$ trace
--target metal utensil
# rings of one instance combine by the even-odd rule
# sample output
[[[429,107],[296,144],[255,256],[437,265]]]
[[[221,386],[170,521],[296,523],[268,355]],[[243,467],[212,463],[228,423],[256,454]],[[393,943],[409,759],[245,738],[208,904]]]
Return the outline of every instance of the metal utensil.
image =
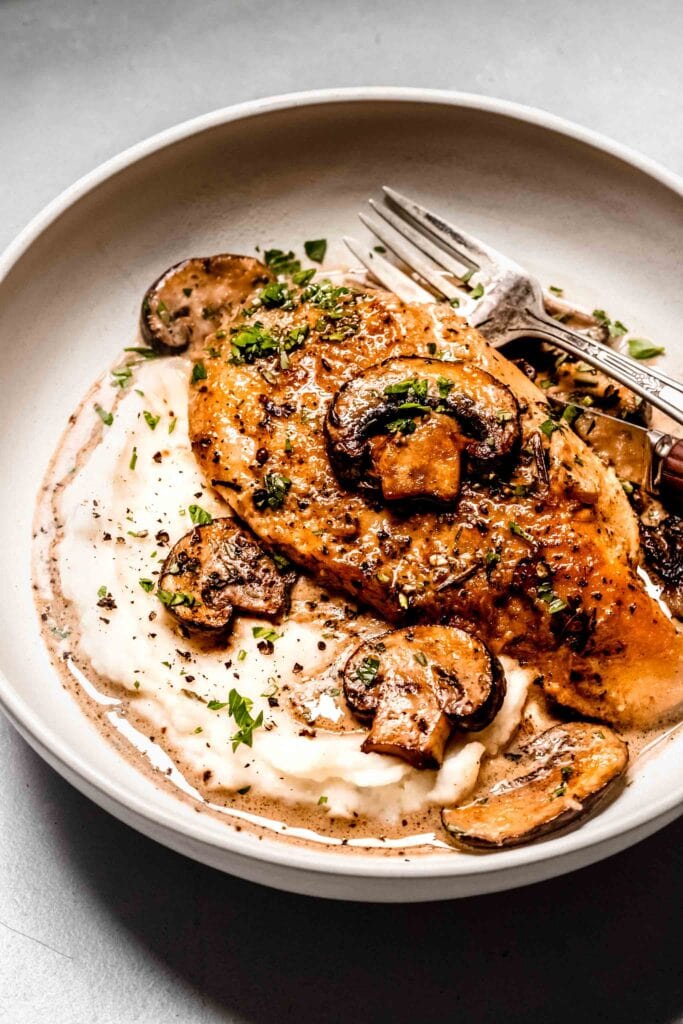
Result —
[[[384,187],[386,205],[381,206],[369,200],[376,218],[360,214],[361,219],[374,235],[437,293],[459,307],[459,311],[497,348],[518,337],[536,337],[552,344],[595,367],[636,393],[679,423],[683,425],[683,385],[656,368],[644,366],[628,356],[581,334],[551,317],[545,310],[541,285],[518,265],[491,247],[422,206],[392,189]],[[433,301],[433,295],[374,249],[370,249],[351,238],[345,238],[348,248],[380,282],[407,301]],[[469,285],[469,292],[463,291],[463,285]]]
[[[585,408],[555,396],[549,396],[549,405],[563,411],[565,421],[570,422],[573,430],[596,451],[601,458],[612,465],[622,482],[634,484],[660,499],[671,508],[679,509],[683,501],[683,439],[677,439],[662,431],[649,429],[611,416],[593,408]]]

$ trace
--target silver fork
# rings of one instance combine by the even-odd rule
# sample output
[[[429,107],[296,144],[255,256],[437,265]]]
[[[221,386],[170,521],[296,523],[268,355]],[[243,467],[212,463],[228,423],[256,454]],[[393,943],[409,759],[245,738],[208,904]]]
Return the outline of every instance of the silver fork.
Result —
[[[597,368],[627,387],[679,423],[683,425],[683,385],[653,366],[645,367],[630,357],[576,331],[552,318],[546,311],[540,284],[516,263],[481,241],[392,189],[385,187],[385,206],[369,201],[376,216],[374,220],[362,213],[359,217],[375,236],[439,295],[448,300],[497,348],[518,337],[536,337],[551,344]],[[434,296],[382,255],[381,247],[371,249],[348,237],[343,239],[350,250],[380,283],[408,302],[434,302]],[[470,286],[469,294],[462,286]]]

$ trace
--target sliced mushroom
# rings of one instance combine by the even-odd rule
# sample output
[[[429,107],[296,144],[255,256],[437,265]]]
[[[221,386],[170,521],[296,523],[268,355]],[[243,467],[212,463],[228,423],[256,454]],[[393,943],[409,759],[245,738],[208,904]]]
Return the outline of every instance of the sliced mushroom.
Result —
[[[372,727],[362,746],[362,751],[391,754],[402,758],[417,768],[438,767],[442,762],[446,743],[454,726],[463,730],[480,730],[493,719],[501,706],[505,691],[505,680],[500,664],[481,641],[464,630],[446,626],[428,625],[399,629],[363,643],[353,652],[342,673],[345,697],[353,712],[362,719],[372,719]]]
[[[327,414],[325,426],[330,460],[340,481],[351,487],[382,494],[386,501],[423,498],[442,503],[455,500],[463,468],[478,473],[489,471],[516,452],[521,436],[518,404],[511,390],[482,369],[471,364],[416,357],[391,358],[351,379],[335,394]]]
[[[602,725],[572,722],[551,728],[537,736],[522,748],[516,777],[493,785],[487,795],[463,806],[442,810],[442,822],[455,842],[463,847],[492,848],[522,844],[566,825],[587,812],[603,797],[624,772],[628,762],[628,746],[610,729]]]
[[[677,617],[683,619],[683,517],[672,513],[655,525],[647,525],[640,521],[640,535],[646,564],[661,581],[664,587],[663,596],[673,614]]]
[[[268,269],[255,258],[227,254],[187,259],[169,268],[151,285],[142,302],[141,327],[144,341],[160,354],[176,354],[182,352],[193,342],[200,342],[220,328],[224,318],[232,315],[235,308],[246,299],[257,285],[272,280]]]
[[[170,612],[184,625],[204,632],[219,632],[228,627],[235,609],[258,615],[275,615],[283,610],[286,598],[286,582],[271,559],[252,537],[236,526],[233,520],[226,518],[195,527],[175,544],[164,562],[159,580],[159,596]]]
[[[415,433],[406,436],[400,433],[380,435],[370,439],[371,461],[380,480],[383,498],[387,501],[402,501],[419,499],[428,495],[431,499],[443,504],[455,501],[459,493],[462,468],[462,448],[459,428],[455,420],[442,416],[431,416]]]

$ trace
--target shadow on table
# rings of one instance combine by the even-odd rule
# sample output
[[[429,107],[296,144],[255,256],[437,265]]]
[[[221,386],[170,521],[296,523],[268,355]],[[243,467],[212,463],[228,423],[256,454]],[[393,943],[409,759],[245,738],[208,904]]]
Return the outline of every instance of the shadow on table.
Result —
[[[570,876],[511,892],[444,903],[400,906],[339,903],[289,895],[234,879],[170,852],[116,821],[78,794],[26,748],[27,769],[61,811],[57,824],[64,853],[72,857],[83,884],[98,894],[108,913],[119,919],[149,956],[161,961],[203,997],[204,1014],[212,1004],[224,1019],[260,1022],[430,1022],[452,1020],[501,1024],[605,1021],[644,1024],[679,1021],[683,1012],[680,905],[683,838],[683,819],[633,849]]]

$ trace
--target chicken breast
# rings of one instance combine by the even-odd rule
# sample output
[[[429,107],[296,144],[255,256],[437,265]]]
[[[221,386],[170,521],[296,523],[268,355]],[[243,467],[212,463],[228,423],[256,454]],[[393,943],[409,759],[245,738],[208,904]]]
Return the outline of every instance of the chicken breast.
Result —
[[[393,622],[431,622],[462,626],[476,632],[496,654],[505,653],[536,667],[546,694],[584,714],[616,722],[650,724],[674,712],[683,698],[683,644],[671,620],[646,591],[637,573],[638,525],[617,478],[563,422],[554,422],[542,392],[447,305],[412,306],[385,292],[311,283],[302,288],[273,282],[245,297],[235,320],[209,335],[191,381],[190,422],[193,449],[207,479],[261,540],[330,585],[342,589]]]

